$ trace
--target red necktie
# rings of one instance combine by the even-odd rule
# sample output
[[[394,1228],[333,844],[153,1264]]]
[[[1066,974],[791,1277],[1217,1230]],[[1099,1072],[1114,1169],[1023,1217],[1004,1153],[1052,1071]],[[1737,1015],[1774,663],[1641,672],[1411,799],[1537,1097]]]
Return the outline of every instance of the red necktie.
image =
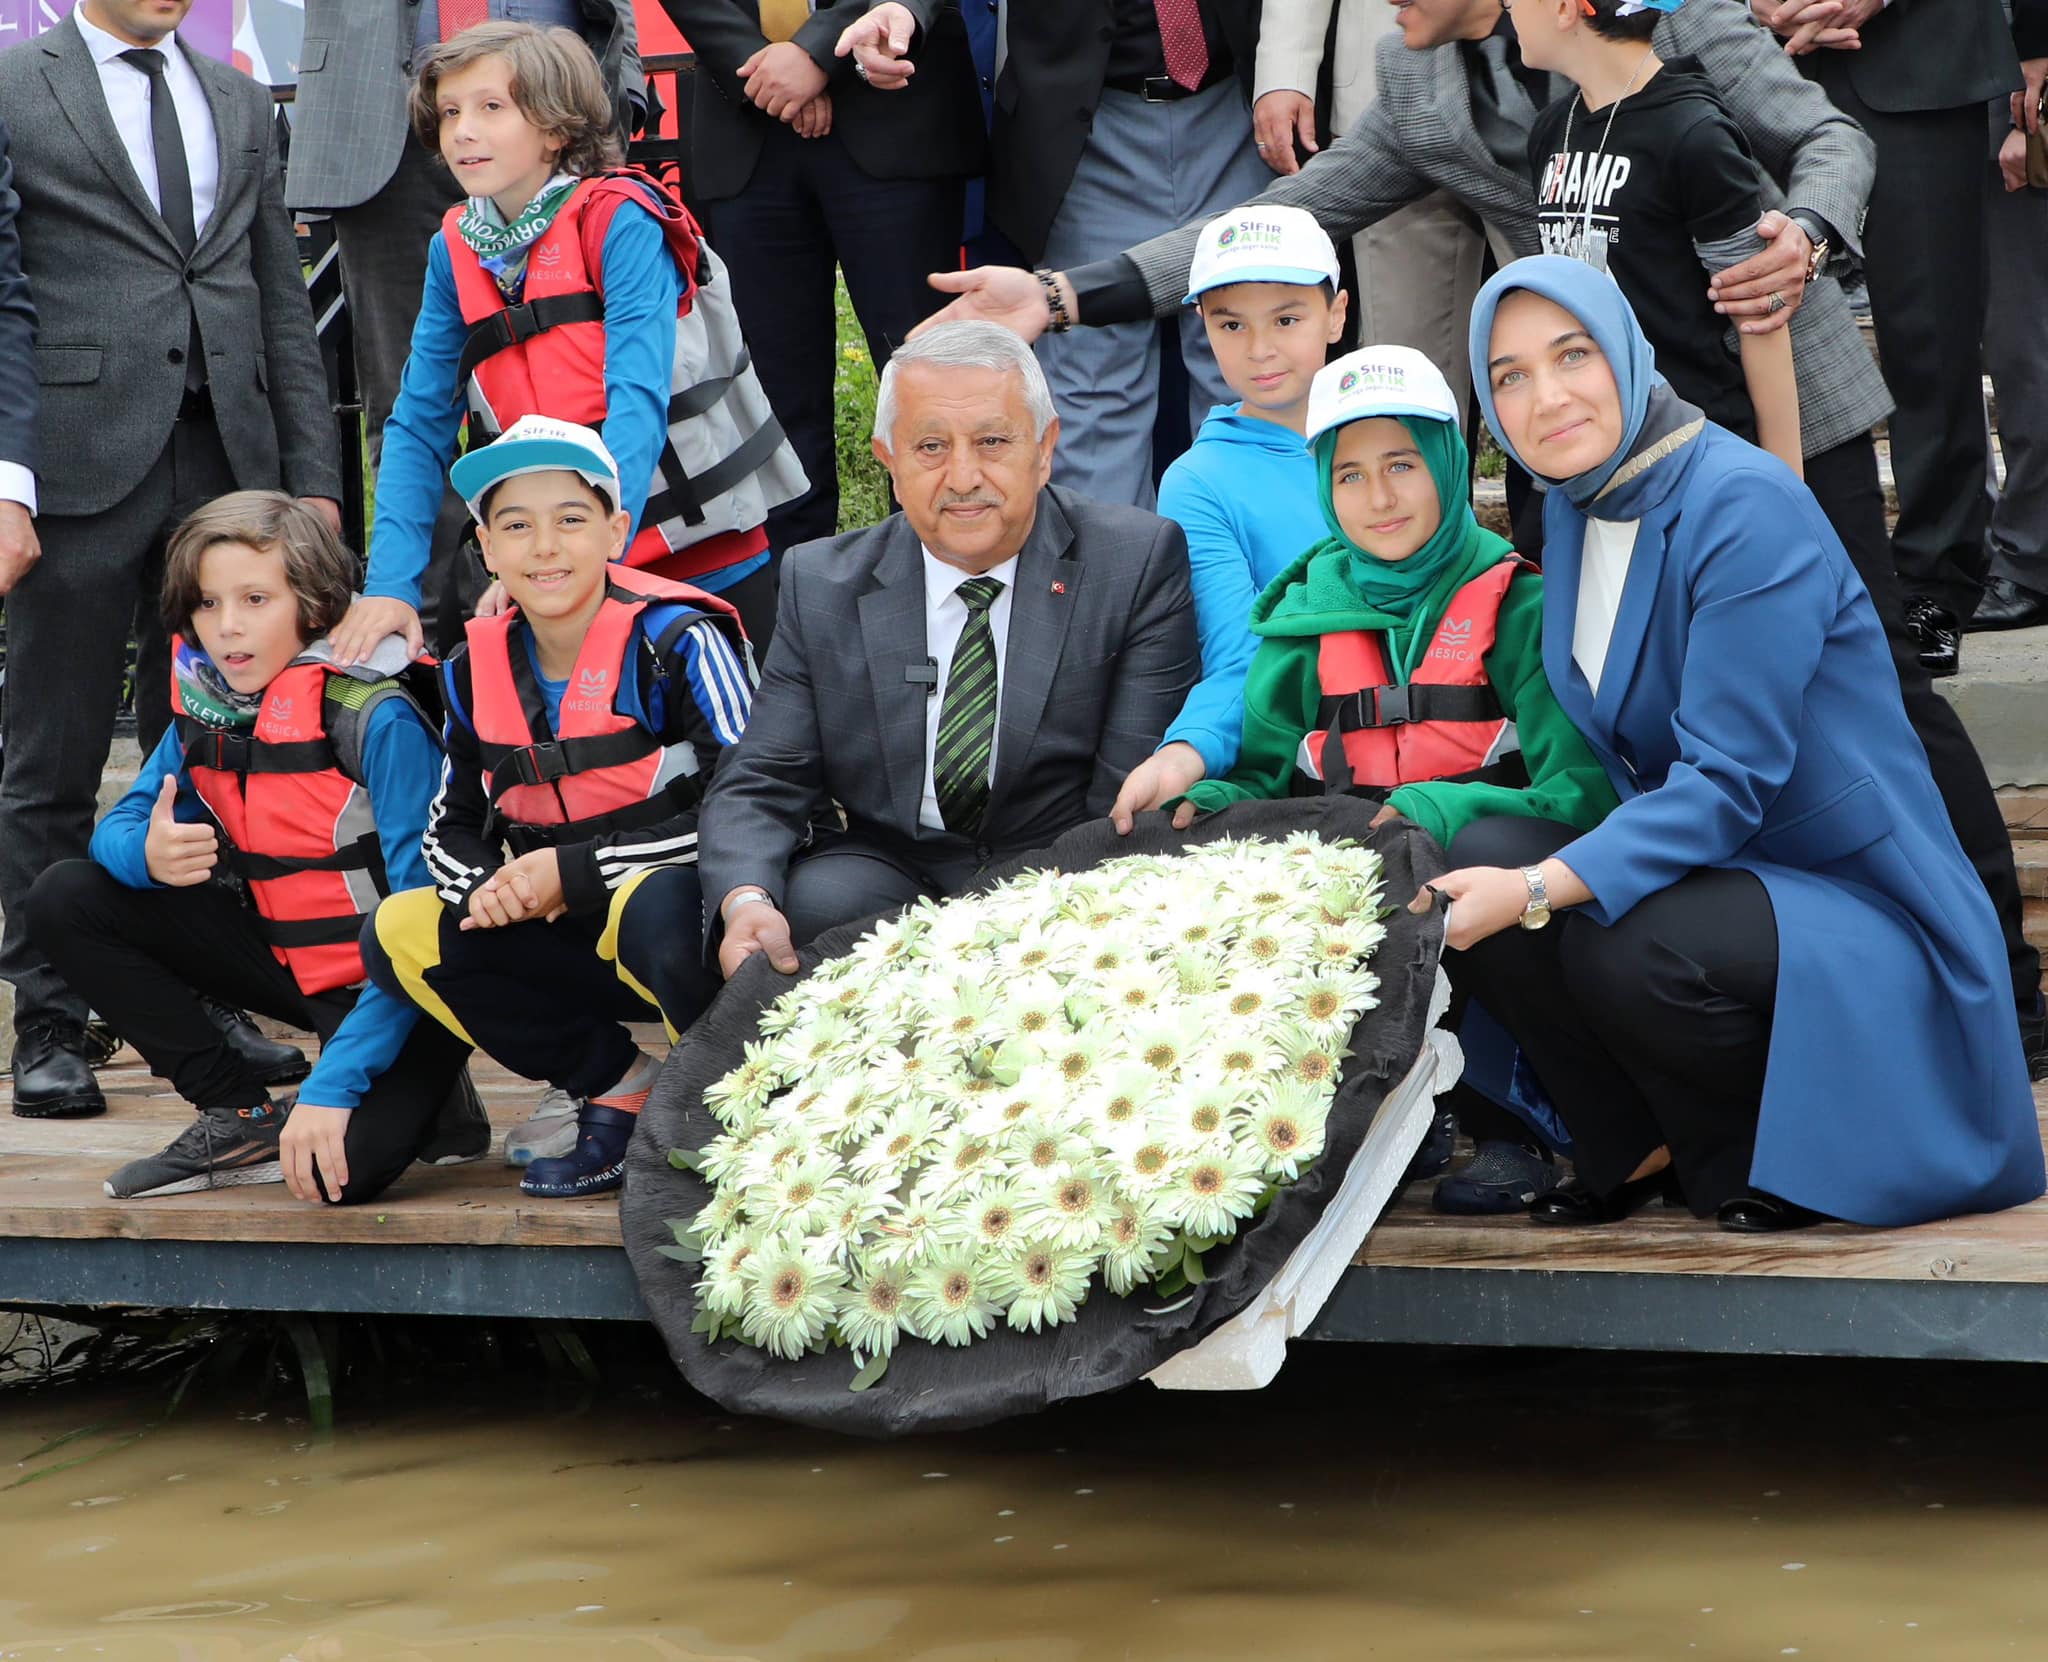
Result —
[[[439,31],[441,40],[448,41],[464,30],[489,20],[489,0],[439,0]]]
[[[1199,0],[1154,0],[1167,69],[1172,80],[1186,89],[1196,90],[1207,75],[1210,59],[1199,10]]]

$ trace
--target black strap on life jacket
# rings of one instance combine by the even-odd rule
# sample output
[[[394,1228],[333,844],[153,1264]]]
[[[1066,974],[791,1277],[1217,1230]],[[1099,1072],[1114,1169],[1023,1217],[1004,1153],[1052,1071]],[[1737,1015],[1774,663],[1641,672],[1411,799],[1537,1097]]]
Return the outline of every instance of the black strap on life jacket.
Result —
[[[642,517],[642,524],[657,524],[679,517],[688,527],[703,523],[706,518],[705,504],[716,500],[767,464],[784,442],[784,430],[772,413],[757,430],[719,461],[693,477],[682,464],[671,444],[663,444],[657,464],[665,488],[650,495]]]
[[[1325,696],[1317,716],[1324,729],[1322,795],[1355,794],[1359,791],[1342,737],[1346,732],[1432,722],[1499,722],[1506,716],[1491,685],[1459,686],[1412,684],[1366,688],[1350,694]],[[1484,778],[1505,764],[1495,763],[1445,782],[1510,782]],[[1523,768],[1519,783],[1526,785],[1528,776]]]
[[[465,340],[458,366],[458,385],[466,387],[479,366],[495,354],[523,344],[550,329],[576,323],[603,323],[605,312],[602,297],[592,290],[579,294],[545,297],[512,305],[475,323]]]
[[[369,913],[360,913],[327,918],[278,920],[265,917],[258,920],[260,931],[270,945],[286,949],[353,944],[358,940]]]
[[[275,744],[257,739],[253,733],[214,728],[184,713],[175,718],[187,769],[197,767],[246,776],[253,773],[290,774],[325,771],[336,766],[335,753],[326,738]]]

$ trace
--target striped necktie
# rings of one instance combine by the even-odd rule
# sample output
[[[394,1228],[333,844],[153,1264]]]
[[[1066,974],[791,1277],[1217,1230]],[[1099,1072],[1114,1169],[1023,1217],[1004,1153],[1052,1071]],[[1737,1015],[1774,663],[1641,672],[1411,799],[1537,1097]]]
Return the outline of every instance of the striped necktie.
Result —
[[[933,756],[934,793],[944,826],[957,835],[973,835],[978,829],[989,799],[989,778],[998,704],[997,658],[988,613],[1004,586],[1000,580],[984,576],[970,579],[955,590],[970,614],[954,649],[943,698]]]

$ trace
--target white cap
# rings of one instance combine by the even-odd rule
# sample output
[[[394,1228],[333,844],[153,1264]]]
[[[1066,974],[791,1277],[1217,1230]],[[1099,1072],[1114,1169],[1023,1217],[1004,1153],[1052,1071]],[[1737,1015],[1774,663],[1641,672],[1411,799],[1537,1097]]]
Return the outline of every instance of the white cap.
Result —
[[[605,494],[615,513],[621,506],[621,490],[617,464],[596,431],[588,427],[532,413],[518,419],[493,442],[460,457],[451,468],[450,483],[469,508],[473,518],[482,519],[481,501],[493,486],[511,477],[543,471],[572,471]]]
[[[1327,364],[1315,374],[1310,392],[1305,440],[1312,446],[1320,434],[1362,418],[1409,416],[1458,424],[1458,406],[1444,375],[1424,353],[1401,345],[1375,345],[1349,353]]]
[[[1189,290],[1182,303],[1190,304],[1209,289],[1243,282],[1271,282],[1315,286],[1326,282],[1335,287],[1340,279],[1336,247],[1311,213],[1295,207],[1250,205],[1211,220],[1200,232],[1190,269]]]

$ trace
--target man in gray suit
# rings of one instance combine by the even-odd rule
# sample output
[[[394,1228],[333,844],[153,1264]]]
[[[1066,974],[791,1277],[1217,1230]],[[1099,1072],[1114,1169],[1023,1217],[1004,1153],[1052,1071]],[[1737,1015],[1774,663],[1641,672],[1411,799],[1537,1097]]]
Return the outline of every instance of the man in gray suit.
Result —
[[[97,1113],[105,1106],[81,1055],[83,1008],[26,938],[22,907],[30,884],[52,862],[84,856],[112,728],[131,620],[139,643],[135,705],[145,753],[168,725],[169,650],[156,608],[164,535],[183,513],[230,488],[282,488],[314,503],[338,526],[339,473],[335,432],[290,217],[283,205],[270,97],[242,73],[187,51],[171,32],[190,6],[177,0],[85,0],[51,32],[0,55],[0,104],[11,124],[23,264],[40,316],[33,361],[41,398],[36,427],[42,556],[7,596],[9,660],[0,797],[0,974],[16,986],[15,1114],[50,1117]]]
[[[382,430],[395,396],[421,299],[429,242],[460,191],[438,158],[411,140],[407,109],[413,60],[419,51],[471,22],[503,18],[569,27],[579,32],[597,58],[613,99],[622,139],[638,125],[645,108],[645,92],[631,0],[307,0],[285,201],[295,210],[331,213],[335,227],[345,295],[354,331],[356,364],[373,464],[381,453]]]
[[[4,597],[41,556],[35,528],[34,429],[37,403],[32,351],[37,320],[22,265],[16,220],[19,203],[13,188],[8,131],[0,120],[0,597]]]
[[[1197,675],[1198,657],[1185,538],[1176,526],[1146,511],[1094,502],[1048,484],[1059,427],[1042,370],[1014,332],[968,322],[930,330],[897,352],[883,374],[873,446],[890,473],[903,510],[876,527],[803,545],[785,556],[777,627],[742,741],[723,759],[701,811],[698,856],[705,895],[724,921],[723,972],[764,950],[779,969],[795,969],[794,945],[838,924],[927,895],[955,894],[989,863],[1039,846],[1109,809],[1124,774],[1155,748]],[[845,808],[846,829],[805,848],[814,818],[834,800]]]

